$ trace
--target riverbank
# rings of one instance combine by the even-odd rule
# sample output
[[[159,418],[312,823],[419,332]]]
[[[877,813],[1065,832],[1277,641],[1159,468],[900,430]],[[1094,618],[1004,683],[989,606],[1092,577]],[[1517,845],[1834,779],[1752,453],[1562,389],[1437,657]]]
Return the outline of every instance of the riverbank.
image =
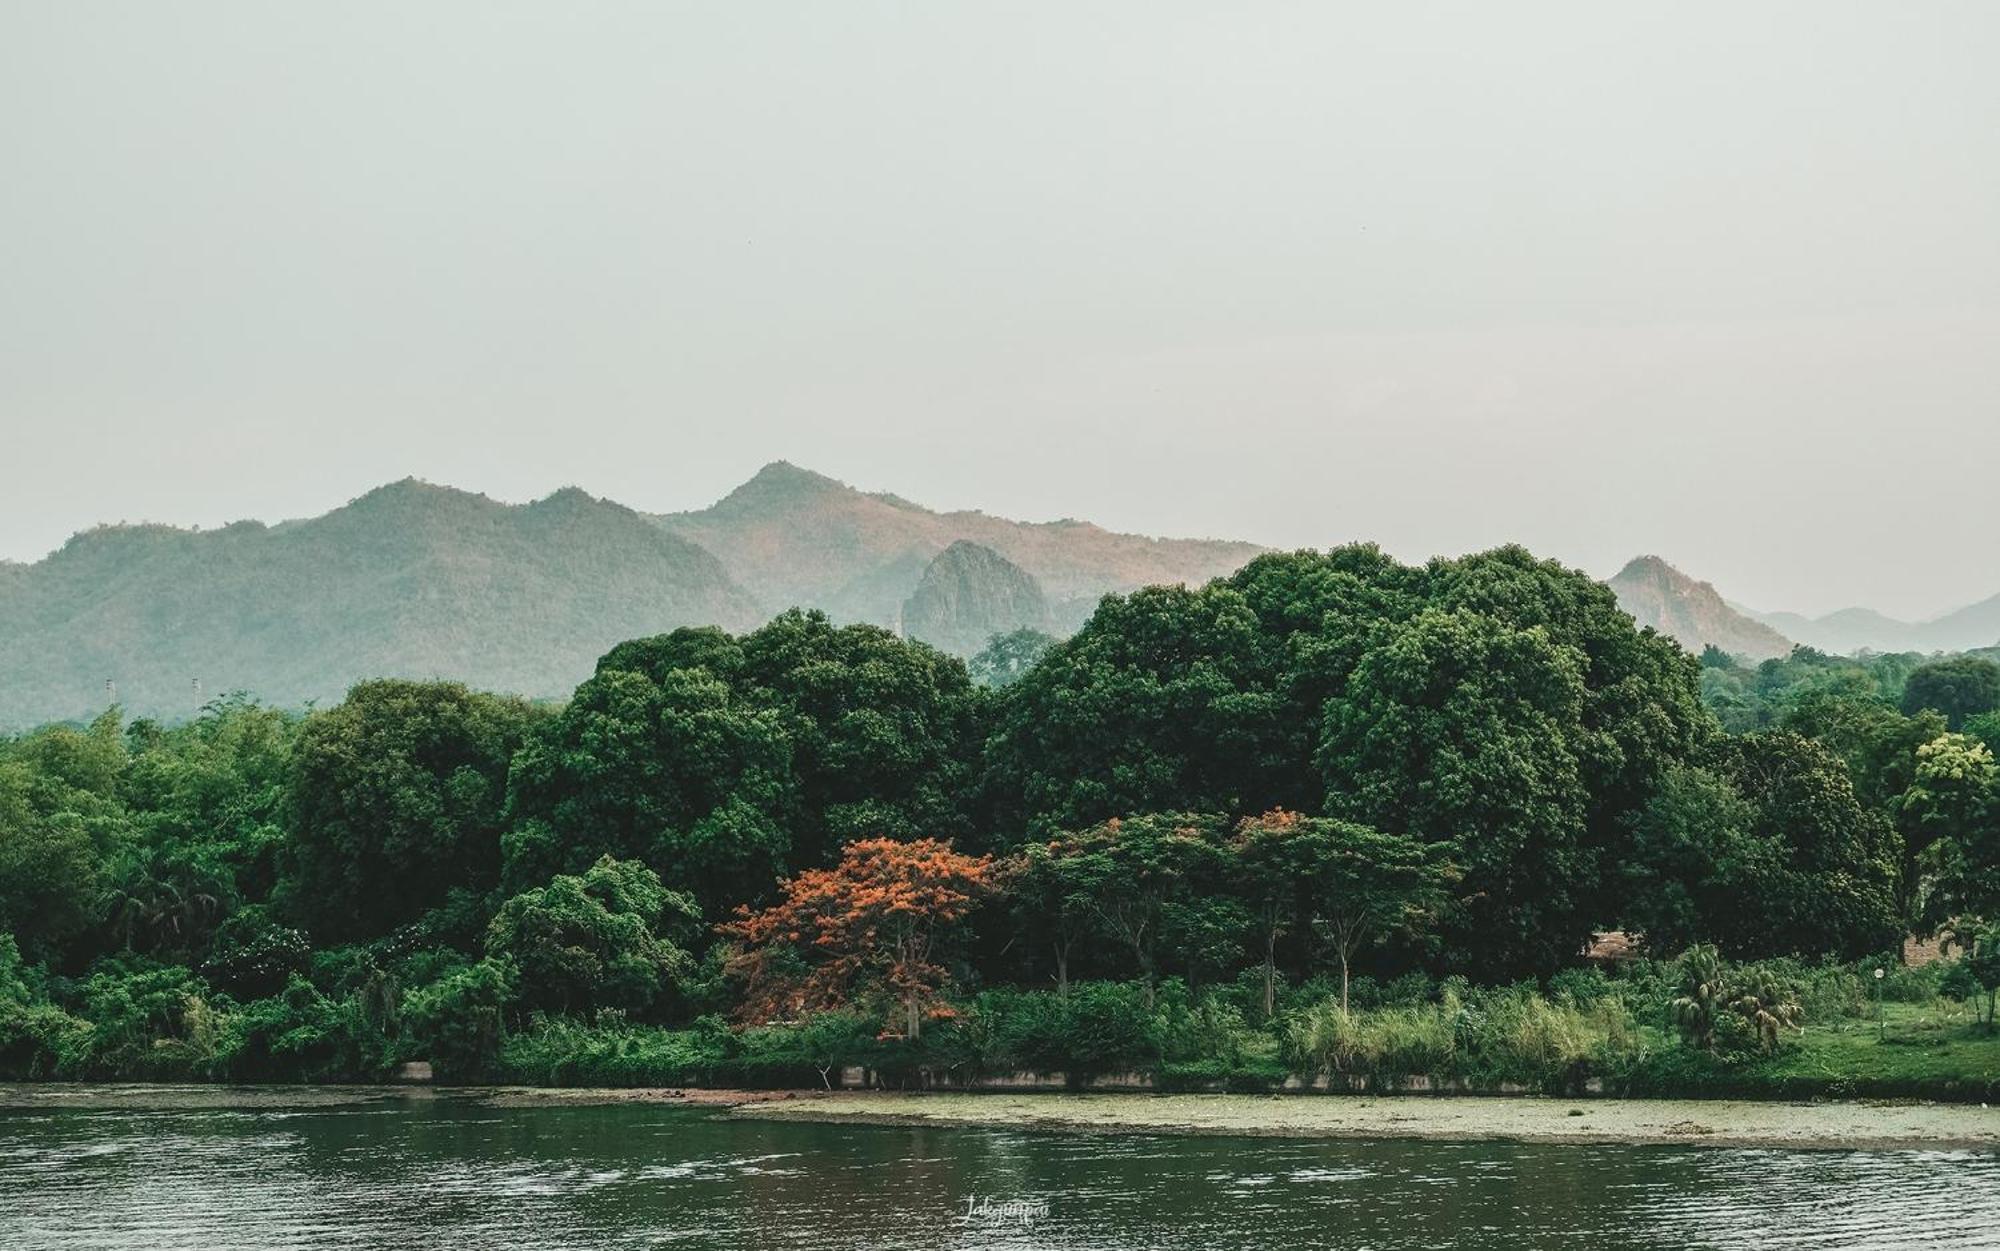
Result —
[[[457,1101],[498,1108],[651,1104],[709,1108],[735,1118],[904,1126],[981,1127],[1080,1133],[1161,1133],[1250,1137],[1694,1145],[1836,1150],[1971,1150],[2000,1153],[2000,1110],[1982,1105],[1845,1101],[1782,1103],[1765,1101],[1412,1095],[1047,1094],[617,1088],[122,1084],[25,1083],[0,1085],[0,1111],[107,1111],[302,1110]]]
[[[656,1088],[559,1088],[499,1086],[363,1085],[217,1085],[170,1083],[0,1083],[0,1111],[102,1111],[307,1110],[450,1100],[495,1107],[588,1106],[663,1104],[728,1108],[754,1103],[785,1101],[800,1097],[799,1092],[783,1090]]]
[[[1161,1133],[1262,1137],[1545,1142],[1563,1144],[1657,1144],[1837,1150],[1970,1150],[2000,1152],[2000,1109],[1969,1105],[1839,1102],[1801,1104],[1722,1100],[1585,1099],[1422,1096],[1286,1097],[1227,1095],[1091,1095],[832,1092],[735,1107],[731,1116],[761,1119],[917,1126],[972,1126],[1087,1133]]]

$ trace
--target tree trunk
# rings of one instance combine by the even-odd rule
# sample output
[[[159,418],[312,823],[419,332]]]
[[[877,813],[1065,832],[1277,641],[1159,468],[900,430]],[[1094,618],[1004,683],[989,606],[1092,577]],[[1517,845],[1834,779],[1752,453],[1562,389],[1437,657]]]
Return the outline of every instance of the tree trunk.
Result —
[[[1344,945],[1340,949],[1340,958],[1342,978],[1341,987],[1341,1000],[1343,1017],[1349,1014],[1350,961],[1348,951]]]
[[[917,994],[913,989],[905,993],[906,1019],[906,1037],[913,1041],[919,1037],[921,1025],[921,1018],[918,1008]]]
[[[1277,934],[1275,928],[1267,928],[1265,946],[1264,973],[1264,991],[1263,1006],[1265,1019],[1269,1021],[1274,1016],[1275,998],[1275,964],[1274,953]]]
[[[1068,976],[1069,946],[1068,942],[1056,942],[1054,946],[1059,999],[1066,1001],[1069,996],[1069,980]]]

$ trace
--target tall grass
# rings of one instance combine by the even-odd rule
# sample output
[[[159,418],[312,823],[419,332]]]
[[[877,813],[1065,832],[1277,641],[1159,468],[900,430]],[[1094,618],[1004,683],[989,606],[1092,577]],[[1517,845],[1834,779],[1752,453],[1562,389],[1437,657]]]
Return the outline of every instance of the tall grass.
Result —
[[[1396,1079],[1412,1076],[1466,1080],[1475,1083],[1516,1083],[1544,1090],[1561,1090],[1614,1067],[1643,1049],[1640,1028],[1621,998],[1608,994],[1582,1006],[1570,999],[1550,1000],[1527,986],[1472,993],[1449,985],[1438,1002],[1345,1012],[1334,998],[1296,1010],[1280,1024],[1283,1059],[1299,1074],[1354,1075]]]

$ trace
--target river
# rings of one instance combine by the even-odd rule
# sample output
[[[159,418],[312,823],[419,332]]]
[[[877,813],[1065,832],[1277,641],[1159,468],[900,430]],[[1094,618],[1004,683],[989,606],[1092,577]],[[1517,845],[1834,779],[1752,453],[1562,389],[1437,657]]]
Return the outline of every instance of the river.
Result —
[[[25,1107],[0,1110],[0,1245],[12,1251],[50,1249],[485,1248],[1023,1248],[1535,1248],[2000,1246],[2000,1154],[1960,1151],[1820,1151],[1053,1134],[982,1128],[895,1127],[733,1119],[721,1109],[655,1104],[510,1106],[477,1099],[438,1097],[292,1106],[267,1098],[249,1106]]]

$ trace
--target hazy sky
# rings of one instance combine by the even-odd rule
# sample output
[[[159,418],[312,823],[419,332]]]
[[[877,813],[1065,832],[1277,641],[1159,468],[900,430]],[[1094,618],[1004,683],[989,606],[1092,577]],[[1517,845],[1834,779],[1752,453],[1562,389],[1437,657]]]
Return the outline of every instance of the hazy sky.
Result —
[[[1177,4],[549,3],[0,2],[0,556],[31,560],[98,520],[202,522],[312,514],[409,473],[519,501],[571,482],[647,510],[700,506],[777,457],[930,504],[1293,546],[1373,537],[1407,558],[1518,541],[1601,574],[1653,551],[1754,605],[1818,611],[1853,603],[1924,616],[2000,589],[2000,3]]]

